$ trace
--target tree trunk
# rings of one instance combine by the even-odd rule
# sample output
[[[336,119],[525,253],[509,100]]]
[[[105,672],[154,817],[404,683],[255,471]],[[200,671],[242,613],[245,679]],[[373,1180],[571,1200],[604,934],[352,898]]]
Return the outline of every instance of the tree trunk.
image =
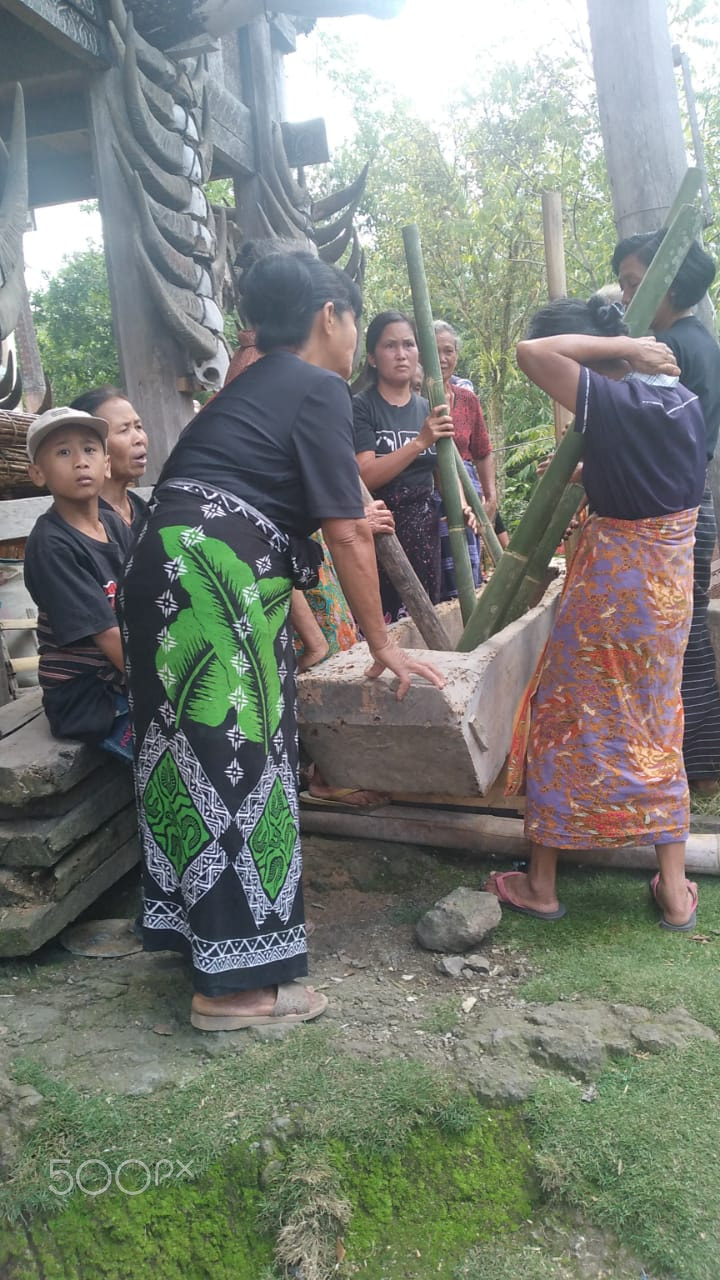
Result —
[[[673,55],[665,0],[587,0],[599,113],[618,238],[661,227],[688,165],[673,60]],[[716,521],[720,526],[720,456],[717,450],[709,471]],[[715,336],[714,314],[707,298],[697,308],[698,317]]]

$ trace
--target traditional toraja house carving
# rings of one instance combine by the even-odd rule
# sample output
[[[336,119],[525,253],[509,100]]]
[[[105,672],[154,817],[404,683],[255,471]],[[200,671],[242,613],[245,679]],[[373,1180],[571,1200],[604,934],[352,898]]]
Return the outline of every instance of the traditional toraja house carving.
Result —
[[[17,223],[22,182],[21,106],[12,112],[19,80],[27,103],[28,202],[31,208],[97,197],[102,215],[115,330],[123,382],[150,429],[150,479],[154,476],[191,412],[194,393],[221,385],[229,360],[223,332],[223,288],[228,282],[227,266],[239,241],[252,237],[280,237],[308,244],[358,278],[364,263],[351,220],[364,184],[364,174],[347,190],[312,204],[304,185],[304,168],[329,159],[323,121],[283,121],[283,57],[294,49],[297,33],[308,30],[316,17],[362,13],[389,17],[401,7],[397,0],[291,0],[291,14],[268,13],[260,0],[21,0],[0,0],[0,136],[11,139],[9,163],[0,156],[0,189],[10,193],[0,206],[0,316],[10,312],[22,260]],[[237,208],[227,212],[212,208],[202,189],[209,178],[232,178]],[[2,395],[16,385],[3,358]],[[1,327],[4,337],[12,330],[7,319]]]
[[[0,140],[0,409],[12,410],[20,402],[21,386],[13,350],[7,340],[16,328],[22,305],[24,291],[22,238],[26,226],[28,191],[24,102],[22,90],[18,85],[15,92],[9,148]]]

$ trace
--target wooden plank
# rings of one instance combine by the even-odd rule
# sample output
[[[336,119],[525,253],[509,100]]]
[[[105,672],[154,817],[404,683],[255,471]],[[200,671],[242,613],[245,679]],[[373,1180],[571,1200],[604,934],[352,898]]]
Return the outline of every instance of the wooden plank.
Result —
[[[18,673],[37,670],[39,665],[39,656],[18,657],[11,657],[10,662],[14,672]]]
[[[42,704],[42,692],[38,687],[23,693],[15,700],[0,708],[0,739],[7,738],[39,715],[44,714]]]
[[[4,619],[0,616],[0,630],[9,631],[37,630],[37,617],[33,618],[17,619]]]
[[[301,807],[301,832],[308,834],[366,839],[470,851],[483,856],[495,856],[505,859],[524,859],[529,856],[530,846],[524,835],[522,819],[500,818],[488,815],[404,808],[389,805],[369,812],[341,813],[335,810],[315,810]],[[561,860],[571,865],[587,865],[607,868],[653,870],[658,868],[653,845],[607,849],[565,851]],[[686,869],[691,874],[720,875],[720,834],[690,834],[687,844]]]

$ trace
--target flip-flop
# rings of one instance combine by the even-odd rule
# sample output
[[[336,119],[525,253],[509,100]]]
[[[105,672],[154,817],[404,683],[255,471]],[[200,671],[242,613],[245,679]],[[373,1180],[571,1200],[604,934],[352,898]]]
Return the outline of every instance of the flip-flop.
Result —
[[[659,901],[657,893],[660,877],[658,872],[650,882],[650,891],[655,903],[661,911],[661,918],[658,923],[659,927],[674,932],[690,932],[696,928],[698,897],[698,891],[697,884],[688,880],[684,881],[690,893],[692,908],[691,913],[687,921],[680,925],[669,922],[665,919],[662,906]]]
[[[506,881],[524,873],[516,871],[510,871],[505,873],[495,873],[486,883],[483,887],[486,892],[494,893],[502,904],[517,913],[548,922],[554,922],[564,917],[566,913],[566,907],[561,903],[555,911],[549,912],[541,911],[519,903],[513,900],[506,886]]]
[[[333,798],[314,797],[309,791],[300,791],[300,803],[307,808],[329,808],[345,813],[357,813],[370,812],[387,806],[390,802],[389,798],[380,800],[370,803],[356,804],[348,803],[348,797],[359,794],[366,789],[362,788],[338,788]]]
[[[326,996],[297,982],[289,982],[278,986],[276,1001],[273,1010],[267,1015],[216,1015],[199,1013],[191,1009],[190,1021],[195,1028],[205,1031],[233,1031],[257,1026],[297,1024],[311,1020],[321,1015],[328,1007],[328,1000]]]

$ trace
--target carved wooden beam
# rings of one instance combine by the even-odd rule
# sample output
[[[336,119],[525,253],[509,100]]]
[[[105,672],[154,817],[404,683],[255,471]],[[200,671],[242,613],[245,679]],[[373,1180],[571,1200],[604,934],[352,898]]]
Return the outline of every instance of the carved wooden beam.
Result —
[[[11,13],[23,23],[34,28],[45,37],[98,70],[111,64],[112,56],[107,30],[106,16],[100,0],[3,0],[3,8]]]

